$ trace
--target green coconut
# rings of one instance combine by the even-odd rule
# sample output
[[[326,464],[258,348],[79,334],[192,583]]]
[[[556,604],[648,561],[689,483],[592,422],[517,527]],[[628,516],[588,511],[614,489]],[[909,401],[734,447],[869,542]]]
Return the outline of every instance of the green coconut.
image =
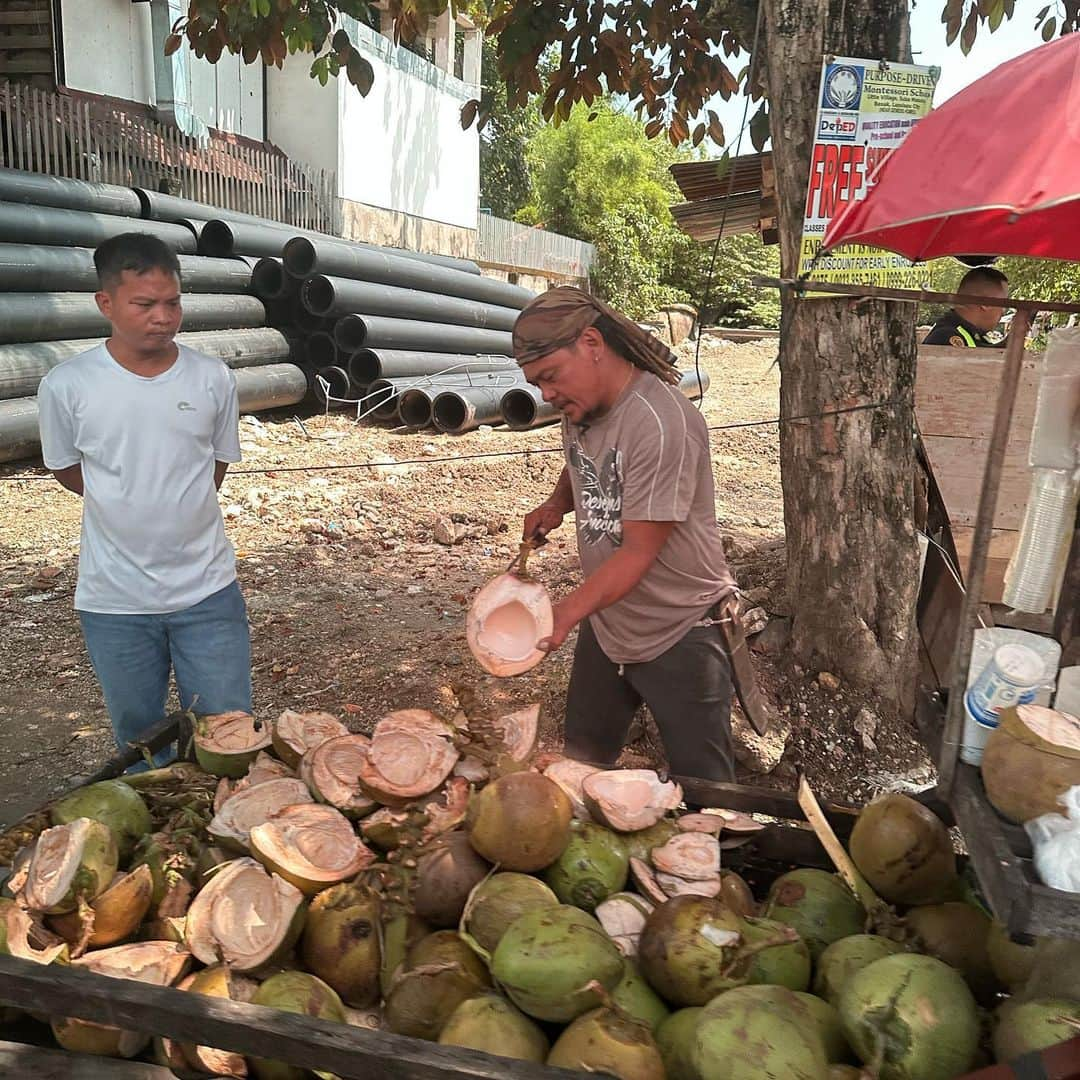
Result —
[[[763,1076],[787,1080],[826,1080],[828,1067],[825,1050],[814,1018],[806,1006],[787,988],[768,986],[742,986],[720,995],[703,1009],[693,1034],[689,1058],[698,1080],[760,1080]]]
[[[261,750],[270,747],[272,738],[270,725],[264,724],[257,728],[255,718],[248,713],[236,711],[198,717],[193,740],[196,757],[201,768],[213,775],[234,778],[242,778]]]
[[[703,1011],[703,1007],[687,1007],[670,1014],[657,1028],[655,1037],[665,1068],[667,1080],[699,1080],[690,1058],[694,1034],[698,1022]]]
[[[108,826],[95,820],[83,817],[45,830],[39,836],[29,862],[26,884],[21,892],[21,901],[32,911],[44,914],[62,914],[76,910],[81,900],[90,901],[106,890],[116,875],[119,860],[116,840]]]
[[[829,945],[818,958],[815,970],[813,986],[814,994],[835,1006],[844,988],[856,972],[877,960],[906,951],[900,943],[877,935],[855,934]]]
[[[139,793],[120,780],[106,780],[79,789],[55,803],[50,810],[50,818],[53,825],[69,824],[79,818],[90,818],[108,827],[116,839],[120,864],[125,866],[139,840],[152,831],[153,825],[149,809]]]
[[[1044,937],[1036,941],[1034,961],[1029,977],[1015,996],[1023,1000],[1033,1000],[1039,998],[1059,998],[1080,1002],[1080,940],[1073,939]]]
[[[636,858],[648,864],[652,848],[661,847],[680,832],[675,820],[666,817],[651,827],[620,835],[628,858]]]
[[[659,1049],[648,1027],[622,1015],[616,1010],[604,1007],[588,1012],[574,1020],[557,1039],[547,1059],[547,1065],[584,1072],[605,1074],[623,1080],[665,1080],[665,1070]]]
[[[626,1015],[647,1026],[655,1033],[660,1023],[668,1017],[670,1011],[662,1000],[649,985],[632,960],[626,959],[623,977],[611,992],[611,1003]]]
[[[409,950],[403,970],[396,976],[386,999],[384,1016],[386,1027],[394,1033],[435,1041],[447,1021],[462,1002],[490,988],[491,980],[484,963],[455,931],[441,930],[425,937]]]
[[[804,991],[809,987],[811,974],[811,958],[808,946],[789,925],[772,919],[751,917],[745,919],[745,931],[743,949],[745,959],[735,968],[740,974],[745,971],[745,982],[750,984],[777,985],[795,991]],[[792,934],[796,935],[794,941],[787,938]]]
[[[570,839],[571,801],[559,785],[539,773],[517,772],[499,778],[471,797],[466,818],[466,827],[472,847],[484,858],[506,870],[530,873],[543,869],[558,859]]]
[[[1025,985],[1035,966],[1037,950],[1037,944],[1028,945],[1012,942],[1005,925],[994,919],[991,924],[986,943],[987,953],[992,970],[999,982],[1011,992],[1016,992]]]
[[[540,1063],[545,1061],[549,1051],[548,1039],[538,1025],[499,994],[485,993],[463,1001],[453,1012],[440,1033],[438,1040],[439,1044],[468,1048],[504,1057]]]
[[[638,956],[642,972],[652,987],[672,1005],[706,1005],[714,996],[746,980],[732,976],[732,966],[739,956],[746,927],[744,920],[714,898],[689,895],[672,899],[657,907],[648,917],[640,937]]]
[[[312,900],[308,909],[300,945],[300,955],[306,968],[325,982],[351,1007],[361,1009],[374,1004],[380,997],[379,977],[381,962],[380,937],[380,904],[377,896],[356,883],[341,883],[321,892]]]
[[[379,975],[380,994],[384,999],[388,996],[396,976],[404,967],[409,951],[420,941],[432,932],[432,928],[412,913],[396,912],[384,917],[381,936],[381,957]]]
[[[797,931],[806,943],[815,962],[828,945],[843,938],[863,932],[868,917],[861,903],[837,875],[813,868],[803,868],[788,872],[775,881],[769,891],[763,913],[766,917],[789,925]]]
[[[855,973],[841,994],[837,1007],[848,1042],[865,1065],[880,1062],[879,1080],[949,1080],[968,1071],[975,1061],[980,1039],[980,1024],[976,1003],[961,973],[934,957],[904,953],[877,960]]]
[[[1010,1062],[1024,1054],[1039,1051],[1077,1036],[1080,1023],[1080,1004],[1065,999],[1041,998],[1020,1002],[1010,1000],[1003,1003],[994,1014],[993,1045],[995,1061],[1004,1064]]]
[[[462,917],[461,928],[464,935],[488,956],[493,952],[510,924],[527,911],[556,907],[560,903],[555,894],[544,882],[533,876],[511,872],[500,872],[486,878],[475,887],[469,897]]]
[[[525,912],[506,930],[493,954],[491,968],[492,974],[514,1003],[527,1014],[537,1019],[555,1022],[567,1022],[598,1005],[601,996],[589,985],[595,981],[610,992],[623,977],[625,959],[594,917],[572,906],[560,905]]]
[[[893,904],[912,905],[939,903],[954,897],[958,888],[955,856],[947,828],[929,808],[906,795],[890,793],[873,801],[862,810],[855,824],[849,842],[850,854],[860,872],[879,895]]]
[[[906,913],[907,926],[916,934],[922,951],[941,960],[960,971],[978,1000],[988,1003],[1000,988],[992,966],[988,950],[988,937],[992,922],[986,914],[964,902],[949,902],[937,905],[927,905],[913,908]]]
[[[301,971],[284,971],[269,978],[261,984],[251,999],[251,1003],[286,1012],[346,1024],[345,1006],[334,990],[316,976]],[[305,1070],[282,1062],[252,1057],[249,1064],[258,1080],[303,1080],[309,1073]]]
[[[812,1014],[817,1025],[828,1063],[847,1063],[854,1057],[844,1034],[841,1019],[835,1007],[813,994],[796,991],[796,997]]]
[[[543,879],[552,889],[560,902],[578,907],[591,913],[599,903],[625,887],[629,871],[629,861],[621,837],[611,830],[599,825],[573,820],[570,839],[560,856],[543,872]]]
[[[188,976],[178,985],[177,989],[215,998],[250,1003],[259,985],[255,981],[234,973],[226,965],[215,965]],[[180,1051],[187,1064],[202,1074],[243,1077],[247,1075],[246,1063],[243,1056],[233,1051],[225,1051],[212,1047],[193,1044],[179,1044],[169,1039],[172,1049]]]
[[[830,1064],[828,1069],[827,1080],[866,1080],[866,1073],[858,1067],[844,1064]]]

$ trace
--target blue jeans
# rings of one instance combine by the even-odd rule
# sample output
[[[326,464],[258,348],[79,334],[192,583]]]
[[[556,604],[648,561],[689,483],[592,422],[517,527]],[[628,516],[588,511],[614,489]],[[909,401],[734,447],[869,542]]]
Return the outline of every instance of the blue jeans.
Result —
[[[233,710],[252,711],[250,640],[246,604],[236,581],[189,608],[164,614],[108,614],[78,611],[86,646],[105,699],[118,747],[125,749],[129,743],[136,742],[166,716],[170,669],[174,672],[182,710],[194,705],[198,714],[214,714]],[[167,747],[155,756],[156,764],[166,764],[175,754]]]

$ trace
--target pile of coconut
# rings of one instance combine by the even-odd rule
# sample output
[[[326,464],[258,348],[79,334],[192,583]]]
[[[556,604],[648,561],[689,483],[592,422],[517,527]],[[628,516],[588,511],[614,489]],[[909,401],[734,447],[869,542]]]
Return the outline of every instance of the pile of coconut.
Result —
[[[990,1060],[1005,1061],[1074,1036],[1080,1015],[1080,956],[1060,940],[1017,945],[991,920],[959,873],[947,829],[925,806],[899,794],[886,795],[863,810],[849,841],[858,884],[818,868],[791,868],[754,891],[736,867],[762,865],[752,854],[764,825],[744,814],[718,810],[687,813],[679,786],[649,770],[603,770],[536,752],[538,709],[531,707],[500,717],[472,708],[448,719],[413,708],[385,715],[366,738],[329,714],[286,711],[271,725],[237,713],[200,719],[193,743],[197,761],[88,786],[49,807],[49,823],[15,857],[0,905],[0,952],[43,964],[73,964],[95,972],[525,1060],[633,1080],[824,1080],[876,1076],[889,1080],[951,1080]],[[39,1018],[68,1051],[157,1060],[181,1076],[302,1077],[283,1064],[61,1017]],[[10,1009],[0,1020],[28,1022]]]

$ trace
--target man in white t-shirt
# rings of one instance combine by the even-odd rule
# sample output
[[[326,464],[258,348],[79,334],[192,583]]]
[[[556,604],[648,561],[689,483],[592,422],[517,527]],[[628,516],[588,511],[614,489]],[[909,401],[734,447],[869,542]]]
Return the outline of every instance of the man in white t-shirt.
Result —
[[[174,341],[182,320],[180,269],[175,253],[155,236],[133,232],[107,240],[94,253],[100,288],[95,300],[113,329],[106,343],[58,364],[42,381],[37,394],[43,459],[63,487],[84,498],[76,605],[88,652],[100,683],[119,747],[136,742],[165,716],[170,670],[174,672],[181,705],[202,714],[251,709],[250,638],[245,604],[237,583],[234,552],[226,536],[216,495],[230,463],[240,461],[235,375],[221,360],[198,353]]]

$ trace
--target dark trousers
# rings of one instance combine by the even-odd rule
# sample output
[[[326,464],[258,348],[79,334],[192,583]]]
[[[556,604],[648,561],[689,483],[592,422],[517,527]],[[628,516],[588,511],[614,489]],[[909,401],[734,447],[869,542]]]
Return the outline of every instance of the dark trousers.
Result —
[[[570,758],[612,765],[621,752],[636,710],[643,701],[648,706],[658,726],[672,773],[728,783],[734,779],[730,726],[731,668],[718,626],[693,626],[681,640],[651,662],[618,665],[609,659],[600,646],[587,619],[580,624],[568,694],[565,728],[565,752]]]

